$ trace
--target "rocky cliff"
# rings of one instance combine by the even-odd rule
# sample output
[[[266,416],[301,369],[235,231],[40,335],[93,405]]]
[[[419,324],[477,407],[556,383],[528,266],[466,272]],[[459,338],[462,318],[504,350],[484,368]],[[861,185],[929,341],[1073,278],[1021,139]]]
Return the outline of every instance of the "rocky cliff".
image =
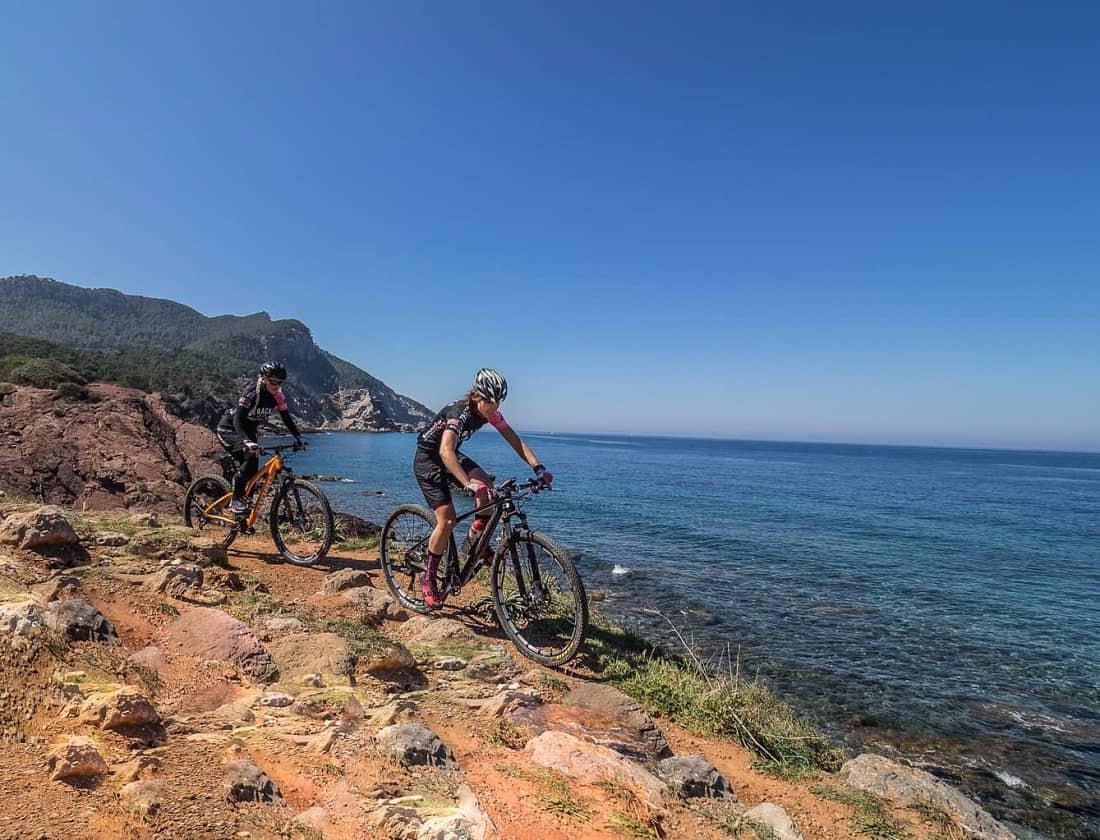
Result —
[[[171,416],[160,397],[108,384],[71,385],[57,390],[0,383],[0,490],[30,498],[91,510],[134,507],[167,512],[178,512],[186,486],[199,474],[219,471],[212,458],[221,451],[211,431]]]

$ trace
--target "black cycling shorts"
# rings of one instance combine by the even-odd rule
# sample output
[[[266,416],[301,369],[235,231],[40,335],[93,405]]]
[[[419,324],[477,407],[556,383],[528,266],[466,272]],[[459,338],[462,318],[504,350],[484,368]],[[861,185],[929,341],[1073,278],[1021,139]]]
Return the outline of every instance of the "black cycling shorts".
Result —
[[[459,487],[458,482],[442,463],[430,454],[418,449],[414,461],[414,475],[430,508],[434,509],[445,504],[452,503],[451,486]],[[470,458],[459,453],[458,458],[462,469],[468,474],[480,469],[479,465]]]

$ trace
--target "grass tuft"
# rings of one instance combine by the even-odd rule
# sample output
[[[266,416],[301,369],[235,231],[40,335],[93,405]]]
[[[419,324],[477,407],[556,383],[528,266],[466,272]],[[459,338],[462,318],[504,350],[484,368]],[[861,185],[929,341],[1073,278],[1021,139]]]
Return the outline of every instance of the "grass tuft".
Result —
[[[641,702],[652,712],[668,718],[700,735],[732,737],[756,755],[758,769],[791,778],[801,777],[820,770],[836,771],[842,763],[842,754],[826,737],[794,714],[793,710],[759,683],[742,679],[736,674],[717,673],[705,667],[689,647],[685,656],[669,655],[594,614],[586,654],[589,666],[597,677],[609,681],[625,693]]]
[[[928,799],[921,799],[911,807],[924,820],[934,825],[937,832],[935,836],[944,840],[964,840],[965,834],[963,830],[940,804]]]
[[[851,788],[835,788],[823,785],[817,785],[810,788],[811,792],[820,798],[848,805],[853,811],[850,821],[851,828],[859,833],[876,840],[904,840],[911,836],[903,826],[888,814],[882,800],[872,794]]]
[[[527,744],[528,736],[524,731],[514,723],[506,718],[502,718],[494,725],[490,729],[486,735],[486,742],[492,745],[505,747],[514,750],[520,750]]]

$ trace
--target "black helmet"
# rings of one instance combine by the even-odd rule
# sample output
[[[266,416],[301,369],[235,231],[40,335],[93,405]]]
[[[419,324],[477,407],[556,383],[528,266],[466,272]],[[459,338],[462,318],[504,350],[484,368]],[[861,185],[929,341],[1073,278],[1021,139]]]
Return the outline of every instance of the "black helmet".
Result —
[[[265,377],[277,379],[284,382],[287,377],[287,372],[286,368],[281,362],[275,361],[269,361],[262,364],[260,368],[260,374]]]

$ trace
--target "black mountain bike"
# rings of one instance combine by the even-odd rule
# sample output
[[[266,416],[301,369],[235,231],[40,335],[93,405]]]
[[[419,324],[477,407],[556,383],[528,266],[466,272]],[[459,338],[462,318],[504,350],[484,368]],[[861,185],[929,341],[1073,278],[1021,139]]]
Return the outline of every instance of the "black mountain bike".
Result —
[[[568,554],[547,535],[531,530],[520,505],[546,488],[537,478],[521,485],[512,477],[494,489],[488,503],[457,518],[459,523],[477,514],[489,514],[489,520],[467,558],[458,558],[453,531],[446,557],[442,559],[437,570],[436,589],[444,599],[459,592],[486,563],[490,569],[490,596],[496,617],[508,637],[524,655],[545,665],[562,666],[576,655],[584,639],[588,622],[588,603],[583,584]],[[402,505],[390,515],[381,533],[380,559],[386,582],[394,597],[408,609],[424,614],[434,611],[424,603],[420,583],[426,568],[428,540],[434,528],[434,513],[418,505]],[[500,539],[490,561],[483,560],[499,527]]]

